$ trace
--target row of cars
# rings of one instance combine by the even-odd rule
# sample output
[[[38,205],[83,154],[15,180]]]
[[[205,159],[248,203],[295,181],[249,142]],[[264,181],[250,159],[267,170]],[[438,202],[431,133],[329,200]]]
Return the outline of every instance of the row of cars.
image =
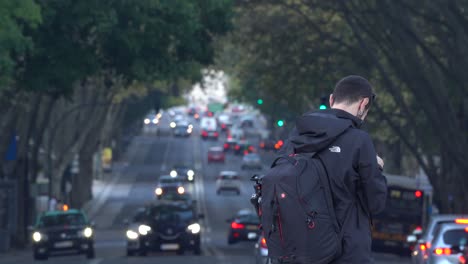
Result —
[[[424,231],[420,230],[415,230],[412,235],[408,236],[407,241],[413,244],[412,259],[412,263],[417,264],[463,264],[467,263],[468,257],[468,215],[433,215],[430,220],[429,223]]]

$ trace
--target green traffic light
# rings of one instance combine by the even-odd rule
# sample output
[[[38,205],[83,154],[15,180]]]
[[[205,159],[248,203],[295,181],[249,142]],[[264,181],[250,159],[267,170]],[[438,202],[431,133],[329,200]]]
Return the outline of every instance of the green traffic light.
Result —
[[[263,104],[263,100],[262,99],[258,99],[257,102],[257,104],[262,105]]]
[[[278,120],[277,123],[278,126],[281,127],[284,125],[284,121],[282,120]]]
[[[320,105],[319,109],[322,110],[328,109],[327,108],[327,106],[325,105]]]

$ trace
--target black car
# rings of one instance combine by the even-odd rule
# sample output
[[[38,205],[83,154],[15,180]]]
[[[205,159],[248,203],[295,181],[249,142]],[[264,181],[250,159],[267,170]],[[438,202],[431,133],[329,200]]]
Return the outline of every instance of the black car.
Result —
[[[199,221],[204,215],[197,215],[195,207],[192,205],[184,202],[164,201],[161,201],[147,206],[136,214],[132,222],[128,227],[126,232],[127,240],[127,255],[131,256],[135,254],[145,255],[150,251],[175,251],[180,255],[187,251],[192,251],[197,255],[201,254],[201,228]]]
[[[195,173],[192,167],[189,166],[184,164],[175,164],[170,172],[171,177],[172,176],[175,175],[175,176],[180,178],[188,182],[193,182],[195,179]]]
[[[237,140],[232,138],[228,138],[224,144],[223,143],[223,148],[225,152],[234,151],[237,144],[238,143]]]
[[[176,137],[188,137],[192,134],[192,130],[193,128],[191,125],[187,124],[177,124],[175,128],[173,130],[173,135]]]
[[[227,220],[228,223],[230,223],[230,228],[228,234],[228,244],[233,244],[240,241],[256,241],[258,238],[261,232],[259,227],[260,223],[259,217],[256,213],[251,210],[247,209],[243,209],[238,212],[233,218]]]
[[[247,141],[245,140],[241,140],[235,145],[234,149],[234,153],[237,155],[244,155],[255,152],[255,147]]]
[[[73,209],[65,211],[52,211],[44,213],[40,215],[34,227],[32,227],[32,246],[34,259],[39,260],[44,260],[54,253],[70,253],[85,254],[88,259],[94,258],[95,256],[94,245],[93,224],[89,222],[82,211]]]
[[[178,176],[165,175],[161,175],[159,178],[157,185],[155,189],[155,194],[158,199],[160,199],[164,197],[172,197],[172,195],[181,195],[185,193],[185,188],[183,185],[182,179],[177,177]]]

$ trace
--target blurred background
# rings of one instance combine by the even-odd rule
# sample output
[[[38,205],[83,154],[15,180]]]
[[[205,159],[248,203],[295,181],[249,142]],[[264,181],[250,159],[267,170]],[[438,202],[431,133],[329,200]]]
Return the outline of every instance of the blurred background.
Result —
[[[42,213],[72,208],[81,210],[93,224],[96,258],[90,260],[65,254],[48,261],[60,263],[151,263],[160,258],[166,263],[265,263],[266,247],[258,230],[245,231],[246,242],[237,242],[249,225],[242,226],[241,220],[247,209],[252,210],[249,199],[254,190],[250,177],[267,169],[295,124],[295,118],[304,112],[329,108],[328,97],[337,81],[346,75],[355,74],[369,78],[378,96],[364,127],[372,136],[378,153],[385,161],[385,170],[390,186],[387,210],[376,218],[373,236],[376,263],[410,263],[422,241],[407,237],[425,232],[433,215],[468,213],[468,166],[465,153],[468,148],[468,47],[468,1],[334,0],[165,0],[126,1],[122,0],[1,0],[0,5],[0,263],[33,263],[34,240],[31,235]],[[126,257],[128,220],[148,203],[158,202],[154,188],[161,187],[160,176],[169,175],[177,166],[192,170],[194,183],[182,183],[201,214],[201,255],[186,256],[154,251],[148,258]]]

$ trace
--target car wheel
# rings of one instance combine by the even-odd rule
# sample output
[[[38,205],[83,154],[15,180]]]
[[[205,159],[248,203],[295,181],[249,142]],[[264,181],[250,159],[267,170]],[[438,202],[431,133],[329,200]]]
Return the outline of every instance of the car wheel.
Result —
[[[194,252],[195,255],[201,255],[201,250],[200,246],[196,246],[198,247],[195,247]]]
[[[234,238],[230,236],[229,238],[228,236],[228,244],[231,245],[237,242]]]
[[[35,252],[34,251],[34,256],[33,256],[35,260],[46,260],[48,259],[48,255],[46,254],[42,254]]]
[[[90,248],[87,252],[86,254],[86,258],[89,259],[94,259],[95,257],[95,253],[94,248]]]

